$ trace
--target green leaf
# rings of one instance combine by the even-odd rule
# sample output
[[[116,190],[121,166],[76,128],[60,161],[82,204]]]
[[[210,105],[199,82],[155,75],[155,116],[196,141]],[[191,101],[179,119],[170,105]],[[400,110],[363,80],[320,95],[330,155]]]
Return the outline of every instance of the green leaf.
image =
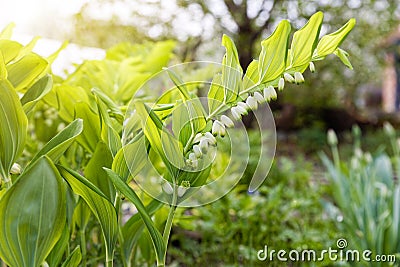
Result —
[[[24,148],[27,132],[27,125],[28,121],[17,94],[11,84],[6,80],[0,80],[0,148],[0,174],[1,178],[6,179],[12,166],[15,161],[21,154]]]
[[[72,170],[62,166],[57,166],[62,176],[68,183],[76,194],[82,197],[89,207],[97,219],[99,221],[106,245],[106,260],[112,260],[114,249],[119,227],[118,224],[116,211],[113,205],[101,191],[89,181],[78,173]]]
[[[32,50],[36,44],[40,37],[34,37],[27,45],[23,46],[23,47],[20,51],[18,55],[14,60],[14,61],[18,61],[19,60],[25,56],[32,52]]]
[[[346,66],[350,69],[353,69],[353,67],[348,57],[349,57],[349,54],[345,51],[340,48],[337,48],[334,53],[335,55],[339,57],[339,58],[345,66]]]
[[[243,78],[243,88],[244,90],[253,86],[259,82],[258,64],[259,64],[258,60],[253,60],[249,65],[246,70],[246,72]]]
[[[187,89],[184,82],[182,80],[174,71],[168,68],[164,68],[162,69],[166,70],[170,78],[175,85],[176,87],[179,91],[183,100],[188,100],[191,98]]]
[[[218,107],[224,103],[224,88],[222,82],[222,75],[220,74],[216,74],[213,78],[208,94],[208,102],[209,114],[211,114],[216,111]]]
[[[230,103],[236,99],[241,87],[241,82],[243,71],[240,65],[238,54],[236,47],[234,43],[228,36],[224,34],[222,38],[222,45],[226,48],[226,52],[223,58],[222,65],[222,83],[224,87],[224,103]]]
[[[124,118],[124,114],[122,113],[120,109],[115,102],[104,93],[100,90],[96,88],[93,88],[92,91],[93,94],[101,101],[105,104],[110,111],[110,115],[111,114],[116,118],[118,122],[123,123]]]
[[[48,65],[47,61],[41,57],[33,53],[30,53],[19,60],[11,64],[7,65],[8,77],[9,80],[13,85],[17,91],[23,91],[29,87],[34,82],[44,74]]]
[[[298,71],[300,72],[304,72],[312,58],[313,52],[317,44],[322,22],[323,18],[323,12],[318,12],[313,15],[305,25],[299,30],[294,33],[290,51],[290,64],[287,68],[294,72]]]
[[[115,195],[115,191],[113,186],[109,180],[107,174],[102,167],[112,168],[111,167],[113,160],[111,153],[107,146],[104,142],[100,141],[97,145],[92,157],[87,165],[84,170],[85,177],[104,193],[111,202],[113,202]]]
[[[89,104],[83,102],[79,102],[75,104],[75,119],[78,118],[82,119],[84,121],[84,125],[82,133],[76,140],[87,150],[92,153],[95,151],[98,142],[99,142],[101,134],[101,124],[99,116],[94,112],[90,108]]]
[[[142,126],[144,133],[146,137],[149,141],[152,148],[161,158],[168,170],[172,177],[176,177],[180,167],[184,166],[183,155],[181,145],[177,139],[173,137],[170,133],[163,129],[163,125],[161,121],[153,111],[148,111],[148,107],[144,104],[140,102],[135,102],[136,111],[137,111],[142,121]]]
[[[279,24],[273,33],[266,39],[261,42],[262,48],[259,58],[258,70],[261,83],[265,83],[273,81],[282,75],[285,70],[286,66],[287,53],[288,47],[289,36],[291,29],[290,23],[286,20],[282,20]]]
[[[49,64],[49,69],[50,67],[50,66],[55,60],[58,56],[60,52],[66,48],[68,44],[68,41],[64,41],[66,42],[63,42],[61,46],[52,54],[46,59]]]
[[[96,100],[101,119],[102,124],[101,125],[101,137],[103,141],[107,144],[109,149],[114,157],[122,146],[121,139],[118,133],[113,127],[113,122],[109,116],[105,102],[96,95]],[[122,117],[121,120],[121,124],[123,120],[123,118]],[[111,99],[108,100],[112,101]],[[105,94],[104,97],[106,97]]]
[[[61,236],[46,259],[46,263],[47,262],[49,266],[59,266],[66,249],[69,242],[70,234],[69,228],[68,227],[64,227],[63,232]]]
[[[0,80],[4,80],[7,79],[8,74],[5,63],[3,55],[1,51],[0,52]]]
[[[116,155],[112,164],[112,170],[118,174],[124,181],[129,181],[129,176],[134,177],[142,170],[146,163],[147,159],[147,154],[146,147],[144,141],[144,136],[135,141],[126,145],[118,151],[117,155]]]
[[[13,185],[3,196],[0,201],[0,233],[2,237],[0,243],[0,250],[1,258],[10,266],[21,266],[37,267],[43,262],[62,234],[66,220],[66,204],[65,187],[59,173],[51,161],[46,157],[41,157],[36,163],[26,170]]]
[[[20,51],[23,47],[20,43],[14,41],[8,40],[0,40],[0,50],[3,55],[5,64],[7,64],[17,57]]]
[[[77,119],[71,123],[55,136],[46,144],[44,146],[35,156],[30,162],[34,162],[42,156],[45,155],[51,159],[55,162],[57,162],[64,152],[69,148],[72,143],[83,130],[83,119]]]
[[[75,112],[74,108],[76,104],[81,102],[85,103],[89,103],[89,98],[84,89],[80,87],[75,86],[71,86],[63,84],[62,85],[56,84],[51,92],[45,96],[44,100],[50,105],[58,109],[58,113],[61,118],[66,121],[70,122],[74,120]]]
[[[335,32],[324,36],[322,37],[317,46],[313,56],[313,60],[319,60],[332,53],[337,49],[347,36],[350,31],[352,30],[356,23],[356,20],[352,17],[345,25]]]
[[[105,169],[117,190],[118,190],[130,201],[134,204],[138,211],[151,237],[156,254],[158,263],[164,263],[164,261],[166,250],[166,244],[164,244],[162,236],[151,219],[144,205],[140,199],[134,191],[116,174],[112,170],[104,168]]]
[[[11,22],[13,23],[9,23],[0,33],[0,39],[10,39],[12,36],[13,30],[15,27],[16,26],[15,23]]]
[[[49,93],[52,88],[53,83],[52,76],[48,74],[46,74],[46,75],[37,81],[33,86],[29,88],[25,94],[23,96],[21,100],[25,113],[28,114],[33,109],[37,102],[41,99],[48,93]]]
[[[139,213],[136,213],[126,222],[122,228],[123,244],[123,248],[125,256],[126,262],[130,262],[133,249],[134,246],[137,242],[140,237],[145,226],[141,217]],[[154,199],[146,206],[146,210],[149,216],[153,216],[157,210],[159,210],[164,204],[155,199]]]
[[[82,258],[80,246],[78,245],[72,252],[68,257],[65,262],[60,266],[62,267],[78,267],[80,262],[81,262]]]

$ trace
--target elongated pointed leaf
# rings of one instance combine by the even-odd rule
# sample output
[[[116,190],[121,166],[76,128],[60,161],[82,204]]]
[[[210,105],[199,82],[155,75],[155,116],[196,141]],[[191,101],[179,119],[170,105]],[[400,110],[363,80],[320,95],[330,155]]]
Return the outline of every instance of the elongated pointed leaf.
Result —
[[[75,103],[75,119],[78,118],[82,119],[84,122],[84,127],[81,135],[76,140],[86,149],[92,153],[95,151],[98,142],[99,142],[101,134],[101,122],[99,118],[98,114],[97,114],[91,110],[89,104],[81,102]]]
[[[1,51],[0,52],[0,80],[4,80],[7,79],[8,73],[8,71],[7,71],[3,55]]]
[[[123,247],[126,261],[130,263],[132,251],[134,246],[137,242],[140,237],[145,226],[141,217],[139,213],[136,213],[126,222],[122,228],[122,234],[124,242],[123,243]],[[149,216],[153,216],[156,211],[160,209],[164,204],[158,201],[159,200],[154,199],[146,206],[146,210]]]
[[[313,15],[305,25],[299,30],[294,33],[290,51],[290,65],[286,68],[290,68],[293,72],[297,71],[304,72],[312,58],[313,52],[318,42],[319,35],[323,18],[323,12],[318,12]]]
[[[335,32],[327,35],[323,36],[317,45],[315,53],[313,57],[313,60],[317,60],[322,59],[326,56],[334,52],[340,45],[344,40],[350,31],[352,30],[356,23],[356,20],[353,18],[348,21],[345,25]]]
[[[259,64],[258,60],[253,60],[249,65],[246,70],[246,72],[243,78],[243,90],[247,89],[252,86],[258,83],[259,81],[258,64]]]
[[[13,30],[15,27],[16,26],[14,22],[10,23],[3,29],[2,30],[0,33],[0,39],[10,39],[12,36]]]
[[[0,51],[2,52],[4,59],[5,64],[7,64],[11,61],[17,57],[20,51],[23,47],[20,43],[14,41],[2,39],[0,39]]]
[[[78,267],[80,262],[81,262],[82,258],[82,256],[80,246],[77,246],[72,252],[66,260],[61,266],[62,267]]]
[[[223,104],[224,100],[224,88],[222,82],[222,75],[220,74],[216,74],[213,78],[208,94],[208,102],[209,114],[211,114],[215,111],[216,111],[219,106]]]
[[[26,55],[32,52],[32,50],[36,44],[40,37],[34,37],[27,45],[23,46],[23,47],[20,51],[18,55],[14,60],[17,61],[22,58]]]
[[[68,244],[69,243],[70,235],[69,227],[64,227],[63,232],[61,236],[46,259],[46,263],[47,262],[49,266],[59,266]]]
[[[41,99],[48,93],[49,93],[52,88],[53,83],[52,76],[48,74],[47,74],[36,82],[33,86],[29,88],[22,98],[21,101],[22,104],[25,112],[27,115],[33,109],[37,102]]]
[[[187,89],[184,82],[182,80],[174,71],[168,68],[164,68],[162,69],[166,70],[170,78],[177,88],[178,89],[183,100],[188,100],[191,98]]]
[[[7,80],[0,80],[0,157],[0,176],[5,179],[8,175],[12,165],[22,152],[24,148],[27,131],[27,118],[24,112],[18,96],[13,87]]]
[[[147,154],[146,147],[144,143],[144,136],[135,141],[126,145],[118,151],[117,155],[116,155],[112,164],[112,170],[118,174],[124,181],[129,182],[129,175],[133,178],[142,170],[146,163],[147,159]]]
[[[285,70],[286,66],[287,51],[288,47],[289,36],[291,29],[290,23],[286,20],[282,20],[279,24],[273,33],[266,39],[261,42],[262,48],[259,59],[258,69],[261,83],[269,82],[274,80],[281,76]]]
[[[48,142],[35,156],[30,162],[33,162],[42,156],[45,155],[51,159],[56,163],[63,154],[70,146],[75,139],[81,133],[83,129],[83,120],[77,119],[71,123],[66,127],[59,133]]]
[[[74,171],[61,166],[57,166],[62,176],[68,183],[76,194],[82,197],[89,207],[99,222],[100,223],[106,246],[106,256],[108,260],[112,259],[116,240],[118,232],[118,226],[116,210],[112,204],[102,192],[94,185],[84,177]]]
[[[115,192],[114,187],[109,180],[107,174],[102,168],[104,167],[111,168],[112,163],[113,159],[110,151],[105,143],[100,141],[97,145],[92,157],[87,165],[84,170],[85,177],[104,193],[111,202],[114,202]]]
[[[147,107],[142,102],[135,102],[136,110],[140,116],[142,120],[142,127],[144,131],[145,136],[149,141],[152,148],[159,155],[166,166],[171,176],[176,177],[180,167],[184,165],[181,145],[180,145],[178,140],[169,133],[163,130],[163,125],[160,119],[156,116],[154,112],[149,112]]]
[[[8,79],[13,85],[17,91],[23,91],[33,84],[34,81],[39,78],[43,75],[48,65],[47,61],[41,57],[33,53],[30,53],[14,63],[7,65],[8,75]]]
[[[224,88],[224,102],[229,103],[236,100],[241,87],[241,80],[243,73],[243,71],[240,65],[238,54],[236,47],[234,43],[227,35],[223,35],[222,40],[222,44],[225,48],[226,52],[223,58],[222,65],[222,81]]]
[[[151,237],[155,250],[157,258],[157,263],[163,263],[165,255],[166,250],[166,246],[163,241],[162,235],[155,226],[154,222],[151,219],[144,205],[140,199],[134,191],[116,174],[112,170],[104,168],[105,169],[117,190],[118,190],[128,199],[134,204],[138,211]]]
[[[349,57],[349,54],[347,52],[340,48],[336,48],[338,49],[334,52],[335,55],[339,57],[339,58],[345,66],[346,66],[350,69],[353,69],[353,67],[348,57]]]
[[[59,173],[51,161],[45,157],[41,157],[36,163],[23,173],[13,185],[3,196],[0,201],[0,233],[2,237],[0,240],[0,254],[2,259],[10,266],[22,266],[36,267],[40,265],[45,259],[62,234],[66,220],[65,187]]]

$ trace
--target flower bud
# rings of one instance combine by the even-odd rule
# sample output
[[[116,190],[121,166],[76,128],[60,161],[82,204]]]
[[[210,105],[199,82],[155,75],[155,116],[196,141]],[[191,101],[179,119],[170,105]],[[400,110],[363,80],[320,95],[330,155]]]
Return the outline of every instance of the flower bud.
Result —
[[[217,141],[215,137],[209,132],[206,132],[204,136],[208,142],[209,144],[214,145],[215,145]]]
[[[242,113],[243,114],[247,115],[249,113],[246,111],[249,111],[247,110],[251,108],[245,103],[243,102],[238,102],[237,105],[237,107],[241,108],[239,109]]]
[[[216,120],[215,120],[212,126],[212,133],[215,137],[216,136],[218,135],[222,137],[225,136],[226,131],[225,128],[224,123],[223,125],[220,121]]]
[[[202,152],[200,146],[198,145],[194,145],[193,147],[193,151],[198,159],[199,158],[202,156]]]
[[[233,127],[234,125],[233,121],[227,116],[226,115],[222,115],[221,118],[221,122],[227,127]]]
[[[232,107],[231,109],[232,117],[236,120],[241,120],[241,114],[238,108],[239,107]]]
[[[270,101],[271,99],[275,100],[277,98],[277,94],[274,87],[271,85],[266,88],[265,87],[263,94],[264,92],[264,97],[266,101]]]
[[[313,62],[310,62],[309,67],[310,70],[313,74],[315,71],[315,66]]]
[[[236,109],[240,115],[240,117],[241,115],[247,115],[247,107],[249,107],[246,104],[242,103],[242,102],[239,102],[238,105],[236,106]],[[239,103],[242,103],[242,104],[239,105]],[[242,104],[244,104],[243,106]],[[246,106],[244,106],[245,104]]]
[[[207,139],[208,138],[204,138],[200,141],[199,145],[201,149],[202,153],[206,154],[208,150],[209,143]]]
[[[256,92],[254,93],[254,97],[257,101],[257,102],[261,104],[261,103],[265,102],[265,100],[262,94],[258,92]]]
[[[167,181],[164,181],[166,182],[162,184],[162,187],[163,191],[169,195],[171,195],[173,192],[173,188],[171,184]]]
[[[11,168],[10,173],[13,174],[20,174],[21,172],[21,168],[19,164],[18,163],[14,163]]]
[[[295,72],[294,75],[294,77],[296,84],[304,83],[304,79],[303,75],[299,72]]]
[[[198,166],[198,161],[196,155],[194,153],[190,153],[187,161],[187,164],[193,168],[197,168]]]
[[[186,180],[184,182],[183,180],[181,184],[178,188],[177,192],[179,197],[182,197],[190,187],[190,182]]]
[[[280,78],[278,84],[278,90],[281,91],[284,89],[285,82],[284,78]]]
[[[332,146],[336,146],[338,144],[338,140],[335,132],[333,131],[335,130],[329,129],[327,135],[327,140],[329,145]]]
[[[200,133],[197,133],[193,141],[193,143],[197,143],[200,142],[200,141],[203,137],[204,136]]]
[[[284,73],[284,78],[287,82],[294,83],[295,81],[294,77],[290,74],[288,73]]]
[[[250,108],[252,110],[256,110],[258,108],[258,104],[256,99],[252,96],[249,96],[246,101],[246,103]]]

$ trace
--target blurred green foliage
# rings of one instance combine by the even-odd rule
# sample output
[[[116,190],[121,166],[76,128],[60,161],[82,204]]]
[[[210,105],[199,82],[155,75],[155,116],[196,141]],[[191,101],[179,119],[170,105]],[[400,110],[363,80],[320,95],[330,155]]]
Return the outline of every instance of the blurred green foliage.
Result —
[[[313,173],[313,164],[300,156],[295,161],[285,157],[281,157],[275,161],[266,181],[256,193],[248,194],[246,185],[239,186],[219,201],[203,207],[186,211],[177,217],[177,226],[172,237],[172,245],[170,249],[170,260],[177,263],[181,266],[263,266],[282,266],[282,262],[262,262],[257,259],[256,253],[266,245],[271,249],[283,249],[287,250],[296,249],[312,249],[321,250],[335,244],[336,240],[340,235],[337,230],[333,219],[329,218],[324,210],[323,199],[327,188],[325,182],[320,179],[321,173]],[[309,266],[306,264],[294,263],[290,266]],[[329,262],[321,262],[316,266],[326,266]]]

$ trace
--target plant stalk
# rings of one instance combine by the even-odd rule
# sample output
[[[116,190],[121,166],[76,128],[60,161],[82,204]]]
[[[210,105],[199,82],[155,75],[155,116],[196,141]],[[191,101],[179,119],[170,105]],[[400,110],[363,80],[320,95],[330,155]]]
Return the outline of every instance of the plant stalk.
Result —
[[[166,258],[166,254],[168,246],[169,239],[171,232],[174,217],[177,206],[176,207],[178,197],[177,192],[178,187],[174,184],[172,199],[172,203],[171,203],[167,219],[163,234],[163,239],[166,249],[164,257],[164,262],[158,265],[158,267],[164,267],[165,265]]]

